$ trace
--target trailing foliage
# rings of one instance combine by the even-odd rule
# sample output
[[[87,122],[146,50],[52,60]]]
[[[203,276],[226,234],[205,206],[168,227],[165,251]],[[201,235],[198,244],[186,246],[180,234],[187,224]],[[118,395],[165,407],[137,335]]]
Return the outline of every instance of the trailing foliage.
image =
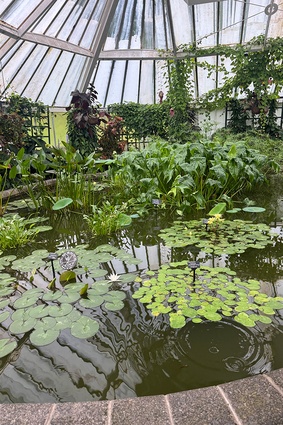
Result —
[[[45,149],[44,132],[48,125],[48,107],[40,102],[35,102],[28,98],[19,95],[15,93],[13,93],[5,99],[6,105],[6,111],[10,120],[14,120],[15,128],[9,130],[14,132],[17,142],[14,147],[10,144],[9,149],[16,154],[23,145],[25,152],[30,154],[34,152],[36,148],[40,147]],[[22,124],[22,128],[20,128],[20,123]]]
[[[128,132],[128,139],[145,139],[146,137],[153,136],[168,137],[169,112],[170,108],[168,103],[154,104],[147,104],[145,105],[132,102],[121,104],[113,104],[108,107],[112,114],[116,114],[122,117],[124,121],[125,131]]]
[[[141,151],[135,151],[125,152],[114,161],[109,170],[109,175],[113,189],[113,193],[116,199],[128,200],[134,198],[137,203],[150,205],[153,199],[158,198],[162,200],[163,206],[168,205],[182,209],[199,208],[204,208],[210,203],[221,199],[230,202],[241,190],[250,188],[264,181],[264,175],[261,170],[266,161],[266,157],[262,155],[257,151],[249,148],[243,143],[237,143],[225,142],[221,144],[214,141],[203,140],[185,144],[170,144],[162,140],[151,141],[148,147]]]

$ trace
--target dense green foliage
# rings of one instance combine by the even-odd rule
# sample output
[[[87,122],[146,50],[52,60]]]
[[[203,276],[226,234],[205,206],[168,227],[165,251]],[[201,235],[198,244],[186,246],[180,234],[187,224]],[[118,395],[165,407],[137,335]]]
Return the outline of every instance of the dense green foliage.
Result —
[[[122,227],[130,225],[132,220],[130,216],[124,213],[127,211],[127,205],[125,204],[121,206],[117,205],[111,205],[107,200],[100,206],[92,205],[92,215],[85,215],[84,217],[87,222],[89,227],[94,234],[99,235],[108,235],[116,231]]]
[[[151,141],[148,147],[141,151],[129,151],[116,158],[115,162],[110,166],[109,173],[113,190],[113,196],[121,200],[135,199],[137,203],[150,205],[155,197],[162,201],[164,207],[170,205],[181,209],[204,208],[210,204],[222,200],[229,202],[240,192],[264,181],[264,175],[261,170],[266,163],[266,157],[255,150],[249,148],[243,143],[219,142],[207,140],[203,140],[185,144],[171,144],[162,140]]]
[[[49,226],[36,226],[35,224],[40,221],[42,222],[44,220],[39,218],[27,219],[21,217],[17,214],[12,215],[6,215],[0,218],[0,250],[4,251],[9,248],[13,248],[25,245],[29,242],[33,241],[38,233],[44,231],[50,230],[52,228]]]

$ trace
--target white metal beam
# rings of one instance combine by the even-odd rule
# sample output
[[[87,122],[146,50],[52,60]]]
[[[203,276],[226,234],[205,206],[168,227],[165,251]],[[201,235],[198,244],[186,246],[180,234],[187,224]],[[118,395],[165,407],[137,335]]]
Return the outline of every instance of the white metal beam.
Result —
[[[107,0],[101,18],[100,18],[98,27],[93,40],[92,46],[93,58],[89,60],[86,66],[84,74],[81,79],[80,84],[80,90],[84,92],[87,90],[89,83],[93,73],[103,45],[106,39],[109,27],[114,16],[116,8],[118,4],[119,0]]]

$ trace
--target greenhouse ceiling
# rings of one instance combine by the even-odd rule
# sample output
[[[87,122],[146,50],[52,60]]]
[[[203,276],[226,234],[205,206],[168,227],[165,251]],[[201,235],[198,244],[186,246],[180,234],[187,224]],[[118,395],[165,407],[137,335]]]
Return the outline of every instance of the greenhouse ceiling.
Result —
[[[203,47],[213,46],[221,44],[230,45],[247,42],[255,36],[263,35],[267,38],[282,36],[283,4],[272,0],[222,0],[216,1],[194,0],[0,0],[0,88],[2,96],[13,92],[51,106],[69,106],[71,92],[76,89],[85,91],[91,81],[97,89],[100,103],[104,106],[114,103],[133,101],[143,103],[153,103],[158,101],[158,94],[160,90],[166,93],[166,82],[164,78],[164,62],[161,51],[170,51],[170,56],[179,55],[179,46],[195,43]],[[195,93],[200,96],[204,91],[214,87],[215,82],[208,78],[203,70],[195,74]],[[214,64],[217,57],[213,55],[206,59]]]

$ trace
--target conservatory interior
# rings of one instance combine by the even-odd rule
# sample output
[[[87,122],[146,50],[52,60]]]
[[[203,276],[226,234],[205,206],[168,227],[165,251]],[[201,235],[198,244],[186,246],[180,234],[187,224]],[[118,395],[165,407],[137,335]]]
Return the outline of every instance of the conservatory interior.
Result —
[[[74,423],[117,424],[181,424],[266,425],[283,423],[283,229],[283,63],[283,2],[268,0],[1,0],[0,9],[0,423],[70,424]]]

